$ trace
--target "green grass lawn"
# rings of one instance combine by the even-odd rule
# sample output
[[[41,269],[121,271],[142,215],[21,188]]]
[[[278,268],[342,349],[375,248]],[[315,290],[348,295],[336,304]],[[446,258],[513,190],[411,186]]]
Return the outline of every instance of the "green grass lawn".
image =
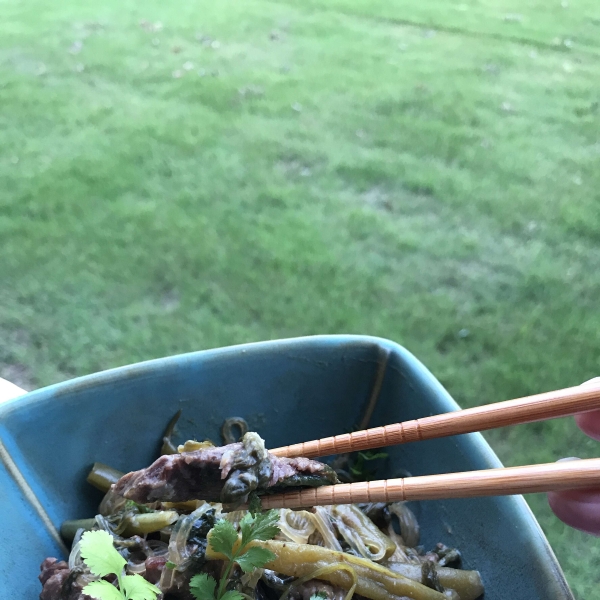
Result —
[[[249,341],[321,333],[366,333],[394,339],[414,352],[465,407],[577,384],[600,373],[600,6],[590,0],[523,3],[515,0],[466,0],[462,3],[347,0],[176,2],[63,2],[1,0],[0,19],[0,374],[29,389],[110,367],[176,353]],[[495,432],[487,436],[507,465],[598,455],[599,445],[583,437],[569,419]],[[594,598],[600,583],[598,540],[566,528],[552,516],[542,495],[529,498],[579,600]]]

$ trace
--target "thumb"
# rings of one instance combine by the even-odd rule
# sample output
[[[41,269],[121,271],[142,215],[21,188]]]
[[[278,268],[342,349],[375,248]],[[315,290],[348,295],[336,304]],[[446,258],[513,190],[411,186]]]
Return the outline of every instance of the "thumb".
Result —
[[[575,416],[576,423],[581,430],[589,436],[600,441],[600,409],[588,412],[579,414]],[[582,386],[591,387],[597,387],[600,393],[600,377],[596,377],[582,384]]]
[[[562,521],[573,528],[587,532],[600,537],[600,489],[585,489],[583,490],[567,490],[559,492],[552,492],[548,493],[548,500],[550,507],[557,517]],[[556,462],[580,460],[577,458],[565,458]]]

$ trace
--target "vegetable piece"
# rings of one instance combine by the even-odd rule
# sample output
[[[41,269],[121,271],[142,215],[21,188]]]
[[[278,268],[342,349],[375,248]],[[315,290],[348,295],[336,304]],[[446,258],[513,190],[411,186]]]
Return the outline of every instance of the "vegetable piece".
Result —
[[[114,547],[112,535],[104,531],[93,531],[84,533],[81,540],[81,554],[87,566],[93,574],[102,577],[112,574],[120,574],[126,564],[126,560],[118,553]]]
[[[98,600],[123,600],[124,596],[120,591],[107,581],[102,580],[89,583],[84,589],[86,594]]]
[[[220,519],[210,533],[210,547],[215,551],[225,555],[231,561],[234,551],[234,547],[238,540],[238,534],[233,525],[225,519]]]
[[[63,522],[60,528],[60,534],[66,542],[72,542],[78,530],[82,529],[86,531],[92,530],[96,526],[96,521],[95,517],[90,519],[86,519],[70,520]]]
[[[329,510],[340,533],[353,550],[359,555],[376,562],[390,557],[396,550],[396,546],[390,538],[381,532],[365,514],[355,505],[334,505]]]
[[[255,491],[250,493],[249,497],[248,506],[248,510],[250,514],[255,515],[262,512],[262,506],[261,499]]]
[[[356,457],[350,460],[349,467],[351,475],[352,474],[354,481],[370,481],[377,471],[368,468],[365,463],[376,460],[388,458],[388,453],[378,450],[357,451]]]
[[[215,596],[215,591],[217,583],[216,580],[205,573],[194,576],[190,582],[190,591],[196,600],[214,600]]]
[[[435,590],[443,593],[445,590],[440,581],[433,562],[428,560],[427,560],[422,563],[421,571],[422,569],[422,575],[421,582],[428,587]]]
[[[177,521],[179,514],[175,511],[157,511],[143,514],[132,514],[127,516],[125,520],[123,535],[129,537],[136,535],[143,535],[161,530]]]
[[[258,547],[251,547],[245,551],[245,553],[236,558],[236,562],[245,573],[250,573],[255,569],[261,568],[271,560],[273,559],[273,555],[269,550]]]
[[[116,575],[119,587],[117,588],[107,581],[102,580],[89,583],[83,589],[83,593],[98,600],[155,600],[161,590],[148,582],[139,575],[123,575],[123,571],[126,561],[117,551],[114,547],[112,536],[105,531],[90,531],[84,533],[80,542],[81,556],[92,573],[100,578],[109,575]]]
[[[139,575],[128,575],[123,578],[123,587],[125,594],[125,598],[128,600],[144,600],[151,599],[153,600],[160,591],[158,588]]]
[[[209,549],[215,554],[225,557],[228,561],[218,586],[215,579],[205,574],[195,575],[190,582],[190,590],[197,600],[242,600],[243,596],[238,591],[226,591],[231,571],[236,562],[245,573],[250,573],[276,558],[270,550],[257,546],[249,546],[257,542],[269,540],[280,531],[277,526],[278,516],[277,510],[254,515],[247,513],[240,522],[241,538],[238,534],[232,523],[225,519],[219,520],[209,534],[206,552],[208,556]]]
[[[215,447],[213,443],[207,440],[201,442],[194,440],[187,440],[184,444],[177,446],[177,453],[191,452],[204,449],[211,448]]]
[[[241,520],[240,527],[242,534],[242,545],[245,545],[254,540],[259,540],[266,541],[272,539],[279,531],[277,524],[279,517],[276,510],[264,513],[260,513],[254,516],[249,513]]]
[[[108,492],[111,486],[119,480],[124,474],[122,472],[112,468],[102,463],[96,462],[93,466],[87,477],[87,482],[89,483],[104,493]]]
[[[474,600],[484,593],[484,589],[480,575],[477,571],[473,571],[443,567],[436,567],[436,571],[439,581],[445,588],[449,588],[457,592],[461,600]],[[422,575],[422,569],[421,565],[417,565],[404,563],[390,563],[388,568],[394,572],[402,575],[416,581],[421,581]]]
[[[356,571],[358,578],[356,593],[374,600],[389,598],[409,597],[415,600],[445,600],[444,595],[428,588],[419,583],[369,560],[318,546],[271,540],[262,542],[255,541],[251,544],[270,550],[276,557],[264,566],[278,573],[295,577],[304,577],[319,568],[338,563],[348,564]],[[352,585],[352,579],[347,572],[337,569],[321,575],[322,579],[349,591]],[[210,560],[223,560],[223,555],[215,551],[209,543],[205,557]]]

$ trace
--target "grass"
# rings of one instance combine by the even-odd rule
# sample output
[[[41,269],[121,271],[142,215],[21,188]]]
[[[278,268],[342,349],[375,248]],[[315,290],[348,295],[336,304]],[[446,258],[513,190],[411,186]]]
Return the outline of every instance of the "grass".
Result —
[[[416,3],[334,0],[165,3],[105,2],[99,7],[76,1],[54,4],[0,1],[0,282],[0,374],[28,388],[152,357],[255,340],[319,333],[366,333],[395,339],[417,354],[464,407],[572,385],[599,374],[600,338],[600,122],[600,11],[593,1],[518,4],[515,0]],[[506,464],[524,464],[599,453],[597,444],[584,438],[569,419],[495,432],[488,437]],[[600,551],[595,539],[562,526],[551,514],[542,496],[528,498],[579,599],[593,598],[600,580],[597,569]]]

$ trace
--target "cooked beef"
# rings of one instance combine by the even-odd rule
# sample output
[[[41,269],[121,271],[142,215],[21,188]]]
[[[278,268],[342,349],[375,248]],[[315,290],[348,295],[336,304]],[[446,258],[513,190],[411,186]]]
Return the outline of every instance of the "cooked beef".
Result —
[[[82,593],[83,586],[78,580],[80,573],[71,571],[65,561],[59,561],[55,558],[46,558],[40,567],[41,571],[39,578],[43,588],[39,598],[42,600],[94,600],[89,596]]]
[[[161,577],[163,569],[164,569],[167,561],[166,557],[162,556],[152,556],[145,559],[145,571],[143,575],[146,580],[155,585],[157,585]]]
[[[305,458],[279,458],[268,453],[261,438],[255,433],[246,433],[241,442],[221,447],[215,447],[161,457],[145,469],[126,474],[113,486],[113,490],[127,498],[144,504],[157,501],[176,502],[198,499],[235,506],[247,501],[249,494],[255,490],[258,494],[273,493],[291,488],[316,487],[323,485],[337,483],[335,472],[325,464]]]

